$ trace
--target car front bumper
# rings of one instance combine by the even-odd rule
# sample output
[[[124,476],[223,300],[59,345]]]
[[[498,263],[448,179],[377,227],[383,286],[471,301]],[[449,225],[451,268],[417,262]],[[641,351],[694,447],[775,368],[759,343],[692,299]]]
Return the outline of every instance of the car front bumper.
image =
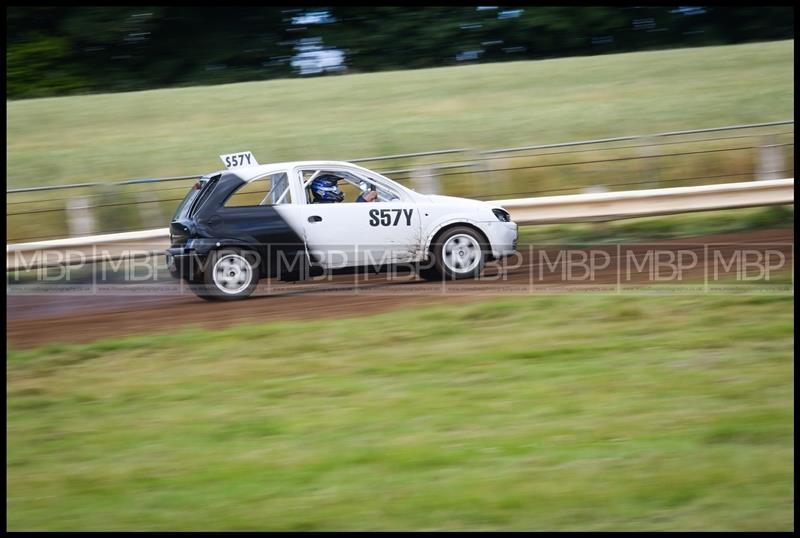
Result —
[[[485,223],[485,229],[490,243],[492,247],[492,256],[497,259],[513,254],[517,250],[518,232],[518,225],[513,222],[498,222]]]

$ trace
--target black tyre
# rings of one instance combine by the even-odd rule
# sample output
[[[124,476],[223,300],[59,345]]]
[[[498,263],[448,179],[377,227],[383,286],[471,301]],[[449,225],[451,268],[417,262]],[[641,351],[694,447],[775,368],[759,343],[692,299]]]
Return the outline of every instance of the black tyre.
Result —
[[[465,226],[458,226],[447,230],[436,239],[431,247],[431,257],[426,266],[420,269],[419,275],[426,280],[443,279],[451,280],[473,278],[477,278],[483,269],[489,248],[481,234],[472,228]]]
[[[189,283],[190,288],[200,298],[211,301],[244,299],[252,294],[258,283],[260,275],[259,270],[258,256],[253,252],[236,249],[223,249],[210,254],[204,265],[205,269],[201,280]]]

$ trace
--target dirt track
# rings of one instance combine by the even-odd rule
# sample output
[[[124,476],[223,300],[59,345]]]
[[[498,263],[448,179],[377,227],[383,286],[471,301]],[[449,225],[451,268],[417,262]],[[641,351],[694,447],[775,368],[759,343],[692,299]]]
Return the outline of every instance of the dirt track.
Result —
[[[89,342],[104,337],[166,331],[185,325],[219,328],[243,322],[337,317],[370,314],[417,305],[472,302],[498,296],[594,290],[610,293],[626,287],[652,283],[652,266],[630,263],[631,258],[641,262],[649,249],[656,249],[692,260],[691,251],[697,254],[697,264],[687,264],[679,282],[658,282],[669,284],[703,283],[710,273],[712,262],[720,277],[735,278],[737,266],[714,263],[714,251],[729,260],[738,247],[763,252],[769,250],[786,260],[782,270],[793,270],[793,229],[785,228],[627,245],[600,245],[592,247],[599,260],[591,280],[569,277],[562,266],[552,266],[558,250],[552,247],[536,248],[520,245],[521,257],[509,260],[510,267],[503,277],[443,284],[420,281],[407,274],[340,275],[324,280],[291,284],[263,282],[250,300],[210,304],[199,299],[173,281],[141,285],[116,286],[112,291],[33,294],[17,294],[13,287],[7,287],[7,343],[16,349],[60,342],[68,343]],[[581,251],[591,254],[586,247],[573,249],[580,262]],[[575,269],[580,278],[581,265]]]

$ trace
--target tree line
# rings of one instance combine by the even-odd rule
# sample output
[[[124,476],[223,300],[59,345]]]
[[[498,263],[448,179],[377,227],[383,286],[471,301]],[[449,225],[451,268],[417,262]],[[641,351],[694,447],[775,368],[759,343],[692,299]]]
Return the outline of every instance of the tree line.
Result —
[[[352,7],[342,6],[295,9],[272,7],[94,7],[7,7],[7,97],[13,99],[223,83],[303,76],[307,73],[367,72],[432,67],[471,63],[537,59],[793,38],[793,7],[574,7],[499,7]],[[326,52],[337,51],[337,55],[325,57]]]

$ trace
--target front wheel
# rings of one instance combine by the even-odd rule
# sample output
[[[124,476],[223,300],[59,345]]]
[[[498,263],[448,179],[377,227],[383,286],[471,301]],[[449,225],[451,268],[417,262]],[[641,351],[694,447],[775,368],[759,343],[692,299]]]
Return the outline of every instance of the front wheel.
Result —
[[[259,268],[258,257],[252,252],[232,249],[211,252],[205,265],[206,269],[200,282],[190,283],[190,287],[197,296],[206,300],[233,300],[246,298],[252,294],[258,284],[259,276]]]
[[[437,238],[431,249],[432,265],[419,273],[424,279],[442,278],[452,280],[456,279],[477,278],[483,269],[488,250],[488,246],[480,234],[472,228],[464,226],[459,226],[450,229]]]

